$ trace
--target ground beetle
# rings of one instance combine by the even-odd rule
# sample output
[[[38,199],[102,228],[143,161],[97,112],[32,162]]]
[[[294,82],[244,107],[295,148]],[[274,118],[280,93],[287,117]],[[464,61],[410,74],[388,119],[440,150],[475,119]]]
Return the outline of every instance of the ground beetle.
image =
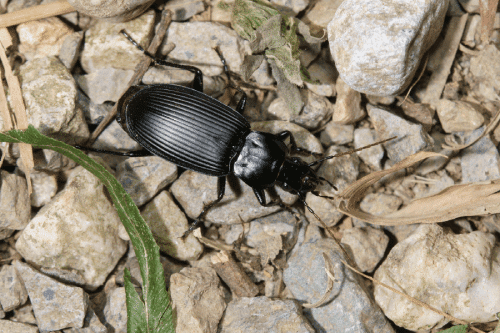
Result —
[[[205,205],[197,219],[185,235],[194,229],[209,209],[219,202],[223,197],[225,192],[226,176],[232,173],[252,188],[260,204],[266,207],[277,205],[286,208],[280,199],[266,202],[264,190],[277,184],[287,191],[297,195],[304,204],[307,191],[319,196],[314,190],[321,181],[328,182],[323,178],[318,176],[312,167],[327,159],[347,154],[372,146],[368,146],[345,153],[326,157],[309,164],[297,157],[290,157],[291,152],[318,155],[297,147],[294,137],[290,131],[284,131],[276,135],[264,132],[252,131],[249,123],[242,115],[247,99],[246,94],[235,86],[242,94],[235,110],[215,99],[203,93],[203,74],[198,68],[168,62],[154,57],[137,44],[129,35],[122,31],[125,36],[139,49],[154,60],[155,64],[183,69],[195,73],[193,88],[169,84],[138,85],[130,87],[118,102],[118,113],[117,120],[124,130],[146,150],[124,153],[80,147],[80,149],[125,156],[141,156],[156,155],[184,168],[212,176],[218,177],[217,199]],[[215,49],[219,56],[229,81],[228,70],[224,59],[219,51]],[[289,145],[285,144],[286,138],[290,141]],[[315,215],[306,203],[307,208]]]

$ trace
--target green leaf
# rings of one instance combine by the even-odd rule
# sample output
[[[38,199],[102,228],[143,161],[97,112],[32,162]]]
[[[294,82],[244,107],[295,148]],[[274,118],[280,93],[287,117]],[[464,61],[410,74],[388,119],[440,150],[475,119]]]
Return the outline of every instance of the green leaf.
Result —
[[[143,300],[138,299],[137,293],[129,295],[130,285],[127,292],[127,304],[134,304],[134,310],[138,308],[138,302],[143,303],[143,310],[130,316],[135,321],[129,325],[144,324],[144,332],[151,332],[171,333],[175,332],[173,313],[170,303],[170,298],[166,288],[163,270],[160,262],[159,249],[153,238],[151,231],[141,216],[137,207],[118,181],[101,165],[80,151],[64,143],[42,135],[31,124],[26,131],[14,130],[0,134],[0,141],[15,143],[24,142],[32,145],[37,148],[50,149],[60,153],[75,161],[96,176],[106,187],[123,224],[129,235],[139,263],[143,283],[142,290]]]
[[[124,283],[126,294],[127,316],[127,331],[129,332],[140,333],[147,332],[146,329],[147,325],[146,320],[144,305],[131,281],[131,276],[129,270],[125,267],[124,274]]]
[[[442,331],[439,333],[466,333],[467,331],[468,326],[466,325],[457,325]]]

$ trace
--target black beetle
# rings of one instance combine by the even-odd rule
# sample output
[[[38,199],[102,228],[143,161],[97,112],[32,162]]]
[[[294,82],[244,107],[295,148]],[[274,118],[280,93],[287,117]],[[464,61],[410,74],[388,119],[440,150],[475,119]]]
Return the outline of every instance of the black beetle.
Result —
[[[252,188],[259,203],[266,207],[277,205],[286,208],[280,199],[266,202],[264,190],[277,184],[290,193],[296,194],[309,210],[314,214],[305,202],[305,194],[309,192],[318,195],[314,190],[321,181],[328,181],[318,176],[312,167],[324,160],[354,152],[389,140],[386,140],[348,152],[326,157],[309,164],[297,157],[290,157],[291,152],[318,155],[297,147],[294,137],[290,131],[284,131],[276,135],[252,130],[249,123],[242,115],[247,98],[243,91],[235,87],[242,95],[235,110],[217,100],[203,93],[203,74],[199,68],[167,62],[156,58],[147,52],[123,31],[121,32],[139,49],[154,60],[155,64],[179,68],[193,72],[195,76],[192,88],[169,84],[140,85],[130,87],[118,102],[118,113],[117,120],[124,130],[146,150],[123,153],[76,146],[85,150],[125,156],[141,156],[156,155],[184,168],[212,176],[218,177],[217,199],[205,205],[202,211],[185,235],[194,230],[205,213],[223,198],[225,192],[226,176],[232,173]],[[216,49],[221,61],[229,81],[228,70],[225,61],[220,52]],[[285,144],[286,138],[290,141],[290,145]]]

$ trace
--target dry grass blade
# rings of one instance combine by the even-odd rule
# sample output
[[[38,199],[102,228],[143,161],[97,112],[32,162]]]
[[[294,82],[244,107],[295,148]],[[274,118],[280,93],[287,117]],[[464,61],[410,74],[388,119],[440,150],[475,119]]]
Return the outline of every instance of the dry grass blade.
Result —
[[[4,68],[6,80],[8,84],[12,107],[14,112],[15,118],[14,128],[23,130],[28,128],[28,120],[19,81],[13,73],[8,59],[6,55],[6,49],[11,43],[10,36],[8,33],[2,32],[0,35],[0,59]],[[19,143],[20,153],[22,163],[28,187],[28,193],[32,194],[32,187],[30,175],[30,171],[34,166],[33,154],[31,145]]]
[[[319,301],[313,304],[309,303],[302,304],[303,307],[308,308],[315,308],[319,307],[325,303],[328,299],[329,294],[333,289],[334,282],[335,280],[334,275],[334,271],[331,259],[327,254],[323,252],[323,256],[325,263],[325,270],[328,277],[328,280],[327,287],[324,294]]]
[[[498,0],[490,0],[486,1],[479,1],[480,6],[481,26],[481,40],[484,45],[488,44],[493,29],[495,18],[496,11],[498,4]]]
[[[344,265],[353,271],[361,276],[370,280],[375,283],[380,285],[406,298],[413,303],[419,305],[444,317],[450,320],[458,323],[463,325],[467,325],[468,327],[476,332],[481,333],[486,333],[472,326],[468,323],[452,316],[423,302],[408,295],[396,289],[373,278],[362,273],[342,260],[340,259]]]
[[[50,17],[70,13],[76,11],[66,0],[60,0],[46,4],[30,7],[17,11],[0,15],[0,28],[2,28],[20,24],[23,23]]]
[[[148,48],[147,47],[147,52],[154,55],[163,41],[166,32],[172,20],[172,12],[167,9],[163,11],[162,10],[160,22],[157,27],[155,35]],[[101,122],[92,134],[87,143],[90,146],[97,138],[117,114],[118,103],[115,103],[112,109]],[[152,61],[152,59],[144,55],[144,58],[140,64],[136,66],[135,73],[128,83],[128,87],[139,84],[142,78],[148,69]]]
[[[413,201],[402,209],[384,216],[375,216],[360,210],[359,204],[367,189],[384,176],[412,165],[426,158],[441,155],[436,153],[420,152],[409,157],[389,169],[373,173],[353,183],[340,194],[341,201],[339,205],[339,211],[349,216],[358,218],[369,223],[380,225],[401,225],[417,223],[434,223],[448,221],[460,217],[500,213],[500,179],[486,182],[474,183],[451,186],[435,195]]]

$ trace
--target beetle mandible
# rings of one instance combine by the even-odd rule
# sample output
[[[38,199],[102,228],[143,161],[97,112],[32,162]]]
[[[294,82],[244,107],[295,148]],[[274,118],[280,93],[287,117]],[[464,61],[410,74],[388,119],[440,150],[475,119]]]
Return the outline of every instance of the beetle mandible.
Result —
[[[233,174],[251,187],[259,203],[265,207],[277,205],[286,208],[285,204],[279,199],[266,202],[265,190],[276,185],[293,194],[297,195],[311,213],[315,214],[305,202],[305,195],[309,192],[319,196],[314,190],[321,181],[329,182],[316,174],[312,167],[325,160],[355,152],[392,139],[384,140],[371,145],[340,154],[326,157],[309,164],[297,157],[291,157],[291,153],[300,153],[318,155],[298,147],[291,131],[285,131],[275,134],[250,130],[250,123],[242,116],[247,100],[246,94],[240,89],[230,84],[240,92],[242,96],[234,109],[203,93],[203,74],[199,68],[168,62],[157,58],[147,52],[122,30],[122,34],[135,46],[154,61],[155,65],[168,66],[190,71],[195,75],[192,88],[170,84],[139,85],[130,87],[118,102],[118,110],[117,121],[128,134],[144,148],[144,150],[125,153],[108,151],[76,146],[80,149],[131,157],[156,155],[184,168],[208,175],[218,177],[217,188],[217,198],[203,207],[202,211],[183,237],[195,229],[209,209],[221,201],[224,195],[227,175]],[[221,60],[224,70],[230,81],[229,72],[224,58],[218,49],[215,49]],[[285,139],[289,139],[289,145],[285,144]]]

